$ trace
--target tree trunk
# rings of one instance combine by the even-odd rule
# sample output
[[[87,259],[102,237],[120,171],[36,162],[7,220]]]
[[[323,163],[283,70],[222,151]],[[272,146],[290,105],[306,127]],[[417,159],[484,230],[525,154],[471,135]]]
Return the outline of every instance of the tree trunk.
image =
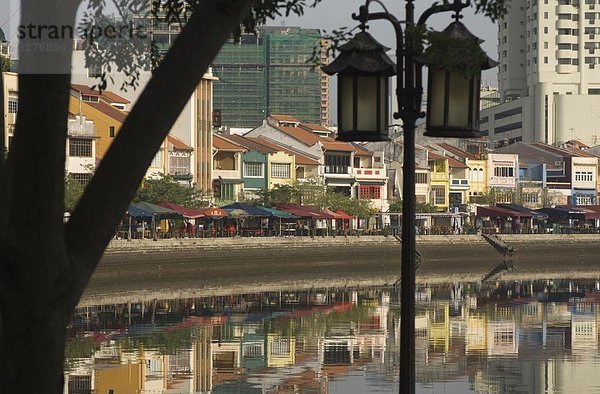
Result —
[[[10,323],[2,326],[2,334],[0,338],[0,366],[2,370],[0,377],[0,393],[62,393],[64,385],[63,365],[64,361],[65,330],[68,313],[58,311],[63,309],[52,304],[43,292],[31,292],[25,297],[18,291],[11,292],[15,302],[7,303],[3,309],[2,320]]]

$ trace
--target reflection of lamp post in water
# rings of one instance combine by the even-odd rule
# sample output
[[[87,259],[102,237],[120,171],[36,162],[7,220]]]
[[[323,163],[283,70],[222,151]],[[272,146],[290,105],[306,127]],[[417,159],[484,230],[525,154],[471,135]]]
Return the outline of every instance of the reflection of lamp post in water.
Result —
[[[403,172],[403,188],[401,298],[400,393],[415,393],[415,261],[416,255],[415,230],[415,137],[416,121],[426,115],[421,110],[421,100],[423,92],[422,71],[424,64],[429,63],[427,102],[428,113],[425,135],[433,137],[456,137],[461,138],[478,137],[480,76],[481,70],[493,67],[498,64],[488,58],[479,47],[481,40],[470,33],[460,21],[460,11],[471,4],[456,0],[452,3],[435,4],[425,11],[415,24],[414,0],[405,0],[406,20],[401,22],[384,7],[380,0],[367,0],[352,17],[360,22],[361,32],[339,48],[341,54],[323,70],[330,75],[338,74],[338,141],[389,141],[388,114],[388,77],[396,75],[396,99],[398,103],[398,112],[393,114],[395,119],[401,119],[404,133]],[[416,35],[426,30],[426,22],[429,17],[440,12],[455,12],[455,20],[438,36],[443,42],[470,45],[482,55],[476,65],[473,59],[458,58],[441,44],[435,57],[428,60],[427,53],[416,43],[421,41]],[[385,48],[366,31],[368,20],[387,20],[393,25],[396,35],[396,65],[385,53]],[[369,5],[375,1],[384,8],[384,12],[369,12]],[[456,62],[453,67],[444,66],[439,63],[453,57]],[[473,72],[465,73],[466,68]]]

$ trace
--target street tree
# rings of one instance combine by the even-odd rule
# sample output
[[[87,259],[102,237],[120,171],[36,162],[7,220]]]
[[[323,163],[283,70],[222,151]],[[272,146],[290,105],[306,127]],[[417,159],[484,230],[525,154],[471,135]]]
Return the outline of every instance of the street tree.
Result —
[[[0,391],[8,393],[62,393],[65,334],[73,310],[156,153],[220,48],[231,35],[239,35],[242,30],[250,31],[275,15],[294,13],[301,15],[305,7],[313,5],[321,0],[169,0],[150,2],[162,6],[166,19],[178,16],[183,9],[189,11],[180,34],[164,56],[152,56],[153,72],[74,210],[68,223],[63,224],[65,186],[64,177],[68,111],[71,79],[72,39],[68,32],[76,31],[76,16],[82,0],[21,0],[20,20],[21,26],[34,26],[33,34],[24,34],[19,43],[19,108],[13,142],[7,160],[0,154],[0,371]],[[138,87],[137,68],[143,66],[126,49],[111,47],[109,51],[95,53],[103,62],[102,79],[96,88],[106,88],[106,76],[112,71],[132,76],[126,88]],[[475,0],[477,10],[493,18],[503,6],[505,0]],[[99,19],[108,1],[90,0],[83,21],[88,22]],[[113,0],[119,11],[134,12],[149,0]],[[0,122],[0,152],[4,151],[5,131],[4,122]],[[0,105],[0,119],[5,116]],[[4,99],[0,88],[0,103]],[[98,47],[90,45],[91,51]]]
[[[206,201],[202,201],[196,189],[190,186],[184,185],[179,182],[171,175],[159,174],[158,176],[149,178],[143,181],[138,190],[134,198],[134,202],[144,201],[156,204],[163,202],[169,202],[192,208],[200,208],[208,205]]]

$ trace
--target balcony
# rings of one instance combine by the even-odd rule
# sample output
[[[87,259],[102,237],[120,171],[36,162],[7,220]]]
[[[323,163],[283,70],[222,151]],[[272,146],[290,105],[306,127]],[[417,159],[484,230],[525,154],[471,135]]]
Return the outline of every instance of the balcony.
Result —
[[[560,19],[556,21],[556,28],[559,29],[576,29],[578,25],[578,23],[579,22],[568,19]]]
[[[469,180],[467,179],[451,179],[450,184],[450,189],[453,190],[468,190],[470,185],[469,184]]]
[[[327,165],[323,167],[324,169],[324,174],[329,175],[346,175],[351,174],[351,167],[347,166],[339,166],[331,165],[327,166]]]
[[[72,119],[68,121],[68,135],[73,136],[95,137],[95,130],[93,122],[89,121],[80,122],[80,121]]]
[[[573,44],[577,44],[578,42],[578,36],[568,35],[557,35],[556,38],[556,43],[559,44],[568,44],[566,43]]]
[[[213,178],[217,178],[220,177],[223,179],[234,179],[236,180],[241,179],[241,171],[239,170],[226,170],[217,169],[213,170]]]
[[[382,168],[354,168],[353,173],[357,179],[383,179],[387,178],[386,170]]]
[[[447,173],[441,172],[440,173],[432,172],[431,175],[431,181],[447,181],[449,180],[449,176]]]
[[[577,58],[578,55],[577,52],[569,49],[560,49],[556,51],[556,57],[557,59],[562,58]]]
[[[572,14],[577,12],[577,9],[572,5],[571,4],[567,5],[560,5],[560,4],[556,6],[556,14]]]

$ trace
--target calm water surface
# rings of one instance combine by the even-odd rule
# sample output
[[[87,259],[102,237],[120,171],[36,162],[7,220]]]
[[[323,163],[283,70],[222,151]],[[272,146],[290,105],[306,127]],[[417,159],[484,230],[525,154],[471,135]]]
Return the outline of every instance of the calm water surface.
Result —
[[[398,391],[399,310],[399,288],[373,287],[253,293],[189,299],[175,299],[81,308],[73,315],[66,352],[66,393],[185,393],[202,392],[225,393],[385,393]],[[421,285],[417,294],[417,392],[428,393],[589,393],[600,393],[599,313],[600,283],[594,280],[549,280],[530,282],[456,283],[431,286]]]

